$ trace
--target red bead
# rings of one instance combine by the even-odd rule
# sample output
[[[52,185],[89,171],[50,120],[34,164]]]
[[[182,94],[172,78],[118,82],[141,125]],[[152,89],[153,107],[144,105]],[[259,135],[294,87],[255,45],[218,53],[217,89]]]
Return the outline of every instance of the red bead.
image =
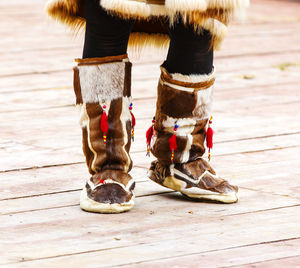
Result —
[[[106,105],[103,105],[103,109],[106,109]]]

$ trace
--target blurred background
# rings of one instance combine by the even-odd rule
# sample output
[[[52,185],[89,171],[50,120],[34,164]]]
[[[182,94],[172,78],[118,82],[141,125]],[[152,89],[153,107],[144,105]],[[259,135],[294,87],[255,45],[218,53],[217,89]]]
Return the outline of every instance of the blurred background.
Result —
[[[232,183],[240,186],[241,201],[235,205],[197,204],[183,200],[175,193],[148,182],[146,173],[152,158],[145,158],[146,149],[145,132],[150,125],[155,110],[156,86],[160,72],[159,67],[166,53],[148,50],[139,56],[129,53],[133,66],[132,93],[137,124],[132,152],[134,167],[131,173],[137,180],[137,204],[134,210],[126,215],[103,216],[81,212],[78,206],[80,190],[88,176],[81,148],[81,134],[72,86],[72,68],[75,64],[73,60],[82,56],[83,32],[75,37],[69,29],[47,18],[44,9],[47,0],[0,0],[0,42],[1,46],[0,83],[0,227],[3,248],[0,264],[15,266],[47,265],[51,267],[82,264],[92,267],[91,258],[101,258],[103,265],[130,265],[137,262],[146,266],[151,262],[162,267],[177,265],[191,265],[201,261],[208,267],[257,264],[263,267],[296,267],[300,262],[299,218],[300,136],[300,0],[253,0],[244,20],[233,22],[221,50],[215,53],[215,66],[217,73],[213,108],[215,139],[212,161],[219,173],[229,178]]]

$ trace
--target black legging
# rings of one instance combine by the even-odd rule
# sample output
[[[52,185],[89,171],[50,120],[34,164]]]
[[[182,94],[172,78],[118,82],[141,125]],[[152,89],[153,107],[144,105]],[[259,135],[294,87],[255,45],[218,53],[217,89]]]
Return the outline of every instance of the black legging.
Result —
[[[211,39],[211,34],[207,30],[202,30],[200,34],[195,33],[193,26],[185,25],[180,19],[172,25],[168,27],[170,42],[167,58],[163,65],[170,73],[193,74],[207,74],[211,72],[213,67],[213,49],[210,49]],[[85,0],[85,7],[86,27],[85,40],[83,54],[83,58],[114,56],[126,54],[129,36],[134,23],[134,20],[124,20],[111,15],[102,9],[99,5],[99,0]]]

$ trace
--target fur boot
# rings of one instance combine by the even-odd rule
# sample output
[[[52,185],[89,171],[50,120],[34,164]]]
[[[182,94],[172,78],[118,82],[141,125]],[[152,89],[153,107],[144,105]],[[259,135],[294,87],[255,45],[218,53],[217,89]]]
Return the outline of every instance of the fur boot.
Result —
[[[214,82],[214,73],[207,75],[192,75],[170,74],[162,67],[161,70],[161,75],[158,86],[158,95],[154,127],[154,134],[152,141],[151,152],[157,157],[157,161],[152,162],[149,173],[150,179],[161,185],[180,192],[187,197],[198,200],[207,200],[216,201],[224,203],[232,203],[238,200],[237,194],[238,187],[230,185],[227,181],[219,177],[209,164],[202,157],[205,151],[204,143],[206,136],[206,131],[210,114],[210,108],[212,100],[212,89]]]
[[[127,55],[99,58],[93,58],[76,60],[78,64],[74,69],[74,89],[76,97],[76,104],[80,106],[81,111],[80,120],[82,131],[83,150],[91,177],[87,182],[82,192],[80,200],[80,206],[83,210],[102,213],[117,213],[129,210],[134,206],[134,195],[133,191],[135,184],[132,178],[128,173],[132,167],[132,161],[129,154],[131,139],[132,118],[130,110],[131,98],[131,64],[128,60]]]

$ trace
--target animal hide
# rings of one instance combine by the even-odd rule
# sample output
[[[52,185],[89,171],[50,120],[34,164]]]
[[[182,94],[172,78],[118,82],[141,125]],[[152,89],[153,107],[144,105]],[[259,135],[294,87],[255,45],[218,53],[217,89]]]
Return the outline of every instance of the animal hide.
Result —
[[[129,39],[129,48],[139,50],[146,46],[152,46],[160,48],[167,48],[169,40],[166,29],[165,21],[163,18],[168,17],[171,24],[178,19],[179,13],[184,21],[194,26],[195,31],[199,32],[203,29],[209,30],[212,35],[212,48],[217,49],[226,35],[228,23],[234,14],[241,13],[249,4],[249,0],[102,0],[98,2],[103,8],[112,14],[125,19],[132,18],[136,20],[134,27]],[[70,26],[76,31],[83,27],[85,23],[83,8],[83,0],[50,0],[46,7],[47,13],[55,19]]]

